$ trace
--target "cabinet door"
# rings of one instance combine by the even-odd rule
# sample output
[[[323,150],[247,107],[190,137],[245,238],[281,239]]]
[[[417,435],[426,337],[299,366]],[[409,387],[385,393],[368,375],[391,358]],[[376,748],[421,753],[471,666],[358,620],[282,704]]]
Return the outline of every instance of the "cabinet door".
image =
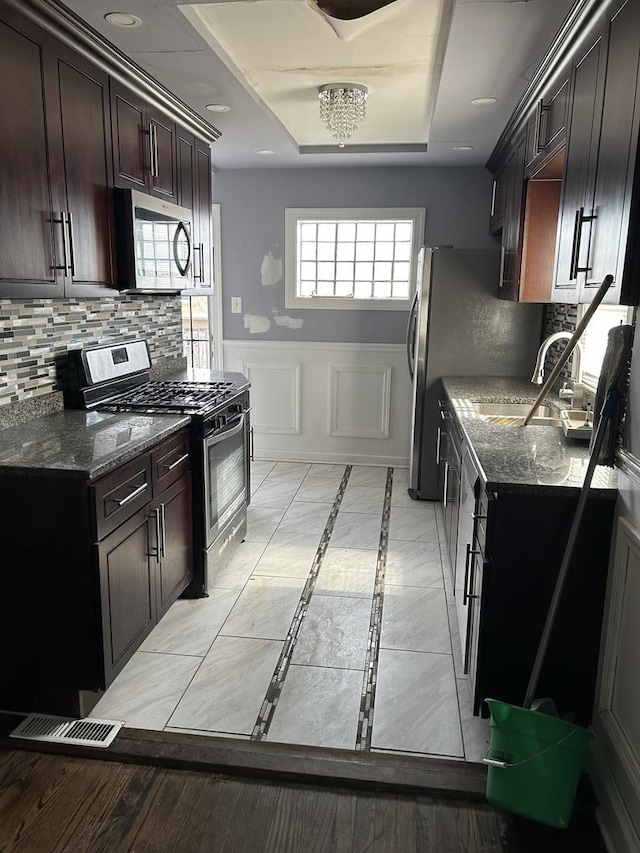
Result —
[[[56,279],[55,267],[61,263],[53,234],[61,239],[61,224],[53,222],[53,204],[45,100],[43,84],[47,71],[44,52],[49,39],[43,32],[3,6],[0,23],[0,111],[6,123],[0,138],[0,162],[3,166],[0,185],[0,294],[15,297],[62,296],[62,281]]]
[[[545,88],[527,124],[526,137],[526,151],[525,164],[527,176],[538,170],[565,143],[566,131],[570,70],[568,63]]]
[[[148,186],[150,194],[174,201],[177,199],[176,162],[176,124],[168,119],[158,111],[148,108],[146,114],[148,131],[151,135],[151,149],[153,153],[153,166],[149,173],[149,182]]]
[[[177,204],[192,210],[194,209],[194,188],[195,166],[195,142],[192,134],[178,127],[176,132],[177,162]]]
[[[571,112],[560,215],[559,234],[554,280],[553,301],[576,302],[579,274],[584,265],[584,255],[588,248],[590,207],[587,188],[592,184],[596,159],[602,107],[602,84],[605,56],[604,41],[601,33],[576,62],[574,72]]]
[[[157,550],[153,528],[148,522],[149,513],[146,506],[97,546],[100,587],[105,676],[105,688],[109,685],[156,623],[156,581],[155,554]]]
[[[501,260],[498,287],[499,298],[517,300],[519,295],[520,260],[521,252],[521,240],[523,216],[523,195],[524,175],[525,139],[523,135],[516,143],[507,163],[505,208],[502,235]]]
[[[188,474],[164,492],[161,496],[154,510],[154,515],[159,516],[160,543],[159,574],[156,588],[157,604],[157,618],[160,619],[179,595],[193,578],[192,541],[191,479]]]
[[[114,181],[116,186],[141,190],[145,190],[151,158],[151,137],[145,119],[146,105],[144,101],[111,79],[111,110],[113,141]]]
[[[611,303],[637,304],[638,281],[630,276],[623,277],[625,257],[629,243],[630,210],[638,143],[638,108],[640,104],[639,79],[640,51],[640,9],[637,3],[627,2],[610,23],[608,34],[608,53],[595,192],[592,204],[591,249],[586,265],[588,269],[580,298],[580,302],[588,302],[607,274],[614,275],[614,283],[604,299]],[[632,232],[632,239],[636,240],[636,234]]]
[[[58,137],[59,143],[54,150],[61,156],[55,167],[64,176],[64,183],[55,208],[66,211],[68,270],[65,283],[65,295],[74,296],[96,295],[116,285],[115,246],[108,77],[73,52],[59,44],[56,57],[55,89],[51,84],[48,99],[52,116],[51,129]]]
[[[209,145],[196,139],[194,182],[194,226],[196,253],[197,257],[195,272],[197,286],[208,287],[213,286],[213,250],[211,220],[212,193],[211,188],[211,162]]]

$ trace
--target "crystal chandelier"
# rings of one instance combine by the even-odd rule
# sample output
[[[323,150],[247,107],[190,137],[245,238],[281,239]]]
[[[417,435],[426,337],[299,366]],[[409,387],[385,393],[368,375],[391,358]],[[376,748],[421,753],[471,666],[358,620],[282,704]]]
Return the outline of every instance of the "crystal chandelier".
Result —
[[[322,85],[318,90],[318,94],[320,105],[320,117],[328,129],[337,140],[339,147],[345,148],[345,140],[349,139],[366,116],[366,102],[368,94],[368,89],[364,85],[349,83],[335,83]]]

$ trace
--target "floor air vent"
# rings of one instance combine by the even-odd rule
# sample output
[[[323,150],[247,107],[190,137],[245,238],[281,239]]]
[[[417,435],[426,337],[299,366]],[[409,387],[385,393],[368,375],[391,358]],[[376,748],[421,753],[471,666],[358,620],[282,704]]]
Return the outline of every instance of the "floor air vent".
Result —
[[[88,718],[83,720],[72,720],[62,717],[31,714],[18,727],[11,732],[10,737],[38,741],[70,744],[106,748],[111,744],[124,722]]]

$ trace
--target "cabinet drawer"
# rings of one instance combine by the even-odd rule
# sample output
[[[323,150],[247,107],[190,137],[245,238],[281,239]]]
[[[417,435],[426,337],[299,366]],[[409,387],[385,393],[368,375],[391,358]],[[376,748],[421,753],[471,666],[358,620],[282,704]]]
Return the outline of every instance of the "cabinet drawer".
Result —
[[[90,499],[94,506],[93,523],[95,529],[92,532],[94,539],[99,540],[111,532],[149,502],[152,496],[151,454],[144,453],[100,480],[90,488]]]
[[[184,474],[190,470],[189,443],[189,435],[188,430],[183,430],[162,443],[151,451],[151,468],[152,474],[153,496],[157,497],[163,490],[181,478]]]

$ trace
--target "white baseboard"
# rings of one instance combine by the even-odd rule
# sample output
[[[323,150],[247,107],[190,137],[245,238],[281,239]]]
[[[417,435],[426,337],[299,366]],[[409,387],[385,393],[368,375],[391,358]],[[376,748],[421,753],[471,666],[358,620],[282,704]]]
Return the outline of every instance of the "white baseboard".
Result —
[[[403,468],[407,468],[409,464],[408,457],[377,456],[361,454],[326,453],[318,452],[310,453],[306,451],[276,450],[264,450],[255,453],[254,460],[281,461],[290,461],[310,463],[323,463],[347,465],[361,465]]]

